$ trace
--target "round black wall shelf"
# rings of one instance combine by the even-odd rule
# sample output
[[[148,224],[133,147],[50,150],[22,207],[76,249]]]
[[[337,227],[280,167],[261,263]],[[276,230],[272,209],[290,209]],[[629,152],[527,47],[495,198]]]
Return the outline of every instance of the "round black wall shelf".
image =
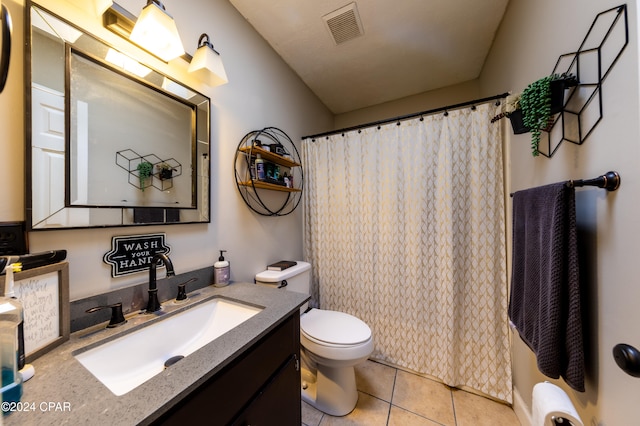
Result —
[[[263,216],[283,216],[292,213],[300,203],[304,181],[303,170],[298,150],[289,137],[284,131],[274,127],[268,127],[261,130],[255,130],[250,132],[242,138],[237,148],[234,160],[234,168],[237,187],[241,196],[250,209]]]

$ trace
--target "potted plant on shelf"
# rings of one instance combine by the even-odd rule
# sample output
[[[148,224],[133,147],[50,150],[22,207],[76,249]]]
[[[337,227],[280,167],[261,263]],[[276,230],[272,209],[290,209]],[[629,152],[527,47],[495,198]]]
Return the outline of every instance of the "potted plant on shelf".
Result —
[[[523,120],[522,111],[520,105],[520,93],[507,96],[502,106],[502,112],[496,116],[491,121],[492,123],[502,118],[507,117],[509,118],[511,123],[514,134],[520,134],[528,132],[530,130],[524,125]]]
[[[164,162],[157,164],[156,166],[158,170],[158,176],[161,180],[165,180],[170,179],[173,177],[173,173],[174,169],[168,163]]]
[[[530,129],[532,134],[531,145],[533,157],[539,155],[538,149],[542,130],[550,128],[553,123],[553,115],[561,111],[563,107],[564,99],[564,89],[576,85],[577,81],[573,75],[567,74],[554,74],[542,78],[532,83],[523,90],[520,100],[520,104],[523,114],[523,121],[526,127]]]
[[[153,164],[147,161],[143,161],[138,164],[137,169],[140,182],[140,189],[144,192],[146,180],[152,176],[153,168]]]
[[[547,130],[553,125],[554,119],[553,115],[559,113],[564,108],[564,90],[577,85],[579,81],[571,74],[564,73],[562,74],[554,74],[542,78],[528,85],[521,94],[513,95],[512,99],[507,98],[503,113],[495,117],[492,122],[505,116],[509,117],[515,134],[531,131],[532,135],[531,144],[533,157],[539,155],[538,149],[542,130]]]

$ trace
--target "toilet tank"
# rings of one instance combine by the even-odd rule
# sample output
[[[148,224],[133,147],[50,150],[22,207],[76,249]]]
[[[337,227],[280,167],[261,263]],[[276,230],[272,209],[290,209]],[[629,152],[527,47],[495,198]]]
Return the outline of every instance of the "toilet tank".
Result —
[[[296,265],[281,271],[277,271],[265,270],[255,275],[255,283],[259,285],[263,285],[295,292],[302,293],[308,295],[310,294],[311,272],[311,265],[303,261],[297,261]],[[301,314],[307,310],[308,303],[305,303],[301,308]]]

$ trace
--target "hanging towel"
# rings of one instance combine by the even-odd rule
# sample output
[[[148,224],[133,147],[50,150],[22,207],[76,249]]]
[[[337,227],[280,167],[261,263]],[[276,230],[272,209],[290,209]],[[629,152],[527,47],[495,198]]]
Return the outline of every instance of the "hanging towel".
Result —
[[[584,354],[581,312],[574,188],[561,183],[516,192],[513,197],[513,256],[509,316],[521,338],[535,353],[539,370],[548,377],[555,378],[563,377],[567,384],[577,391],[584,392]]]

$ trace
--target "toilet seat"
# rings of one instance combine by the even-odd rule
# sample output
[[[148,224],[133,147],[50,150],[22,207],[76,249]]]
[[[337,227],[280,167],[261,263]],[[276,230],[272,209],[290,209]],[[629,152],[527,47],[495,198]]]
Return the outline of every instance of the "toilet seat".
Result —
[[[356,346],[365,343],[371,339],[371,330],[368,325],[356,317],[346,313],[328,310],[313,309],[301,316],[300,321],[301,333],[310,340],[319,345],[334,347],[347,347]]]

